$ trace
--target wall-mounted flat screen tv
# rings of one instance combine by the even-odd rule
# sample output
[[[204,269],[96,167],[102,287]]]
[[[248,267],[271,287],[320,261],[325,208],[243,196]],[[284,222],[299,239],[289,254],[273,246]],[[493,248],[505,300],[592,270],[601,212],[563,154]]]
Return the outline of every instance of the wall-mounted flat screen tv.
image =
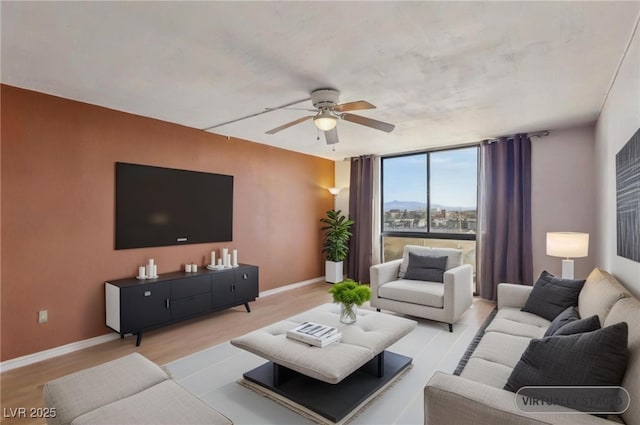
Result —
[[[233,215],[233,176],[117,162],[115,168],[115,250],[123,249],[190,244],[232,241]]]

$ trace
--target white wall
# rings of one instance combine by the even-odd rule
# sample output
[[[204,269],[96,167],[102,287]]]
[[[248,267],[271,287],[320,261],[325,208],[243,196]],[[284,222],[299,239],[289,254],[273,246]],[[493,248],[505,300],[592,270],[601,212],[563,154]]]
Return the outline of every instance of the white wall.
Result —
[[[597,215],[599,238],[596,254],[596,265],[611,273],[635,295],[640,297],[640,263],[618,256],[617,257],[615,156],[640,127],[640,30],[637,30],[622,64],[619,72],[599,117],[596,127]]]
[[[335,210],[341,210],[344,215],[348,216],[349,208],[349,195],[350,173],[350,161],[348,160],[335,161],[335,186],[341,188],[341,190],[335,201]]]
[[[546,232],[560,231],[565,232],[585,232],[590,234],[589,257],[574,259],[574,272],[575,278],[585,279],[595,266],[595,253],[597,244],[597,227],[595,190],[596,178],[594,170],[595,158],[595,138],[593,125],[583,127],[561,130],[551,130],[549,136],[538,139],[532,139],[532,233],[534,282],[542,271],[546,270],[557,276],[561,275],[561,258],[546,256]]]

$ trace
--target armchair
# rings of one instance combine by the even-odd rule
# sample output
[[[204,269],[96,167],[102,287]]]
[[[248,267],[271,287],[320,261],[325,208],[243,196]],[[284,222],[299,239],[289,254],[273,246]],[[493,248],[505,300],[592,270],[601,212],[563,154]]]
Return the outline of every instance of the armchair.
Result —
[[[372,266],[370,272],[372,296],[370,304],[378,310],[384,309],[426,319],[443,322],[449,324],[449,331],[453,332],[453,323],[471,306],[473,298],[472,265],[462,263],[462,250],[447,248],[435,248],[407,245],[404,249],[403,258]],[[405,275],[409,261],[409,253],[424,256],[447,256],[447,260],[442,283],[429,281],[406,279]]]

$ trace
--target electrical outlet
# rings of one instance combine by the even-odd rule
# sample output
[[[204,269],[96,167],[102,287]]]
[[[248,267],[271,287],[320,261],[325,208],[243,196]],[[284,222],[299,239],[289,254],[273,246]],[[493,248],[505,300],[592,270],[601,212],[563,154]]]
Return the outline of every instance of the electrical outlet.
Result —
[[[41,323],[46,323],[48,320],[48,312],[47,310],[43,310],[38,312],[38,323],[43,324]]]

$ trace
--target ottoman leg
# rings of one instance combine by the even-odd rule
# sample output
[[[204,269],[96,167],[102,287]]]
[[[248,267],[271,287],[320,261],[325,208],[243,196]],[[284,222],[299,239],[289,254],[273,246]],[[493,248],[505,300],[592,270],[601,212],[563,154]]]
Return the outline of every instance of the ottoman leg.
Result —
[[[384,377],[384,355],[385,351],[383,351],[377,355],[377,376],[380,378]]]
[[[293,376],[298,373],[288,368],[272,362],[273,366],[272,372],[273,376],[273,387],[277,387],[288,380]]]

